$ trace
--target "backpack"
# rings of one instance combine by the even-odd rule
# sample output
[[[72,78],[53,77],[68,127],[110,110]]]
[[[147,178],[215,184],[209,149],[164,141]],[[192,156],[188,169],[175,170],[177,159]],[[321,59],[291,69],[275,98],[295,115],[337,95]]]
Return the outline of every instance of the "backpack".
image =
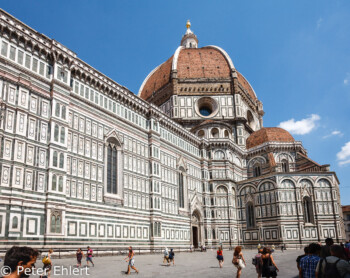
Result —
[[[337,268],[337,263],[341,260],[339,259],[334,263],[329,263],[325,258],[324,260],[326,263],[324,270],[324,273],[320,273],[322,274],[318,276],[320,277],[327,278],[329,277],[336,278],[341,278],[341,276]],[[322,269],[322,264],[321,267],[320,269]]]
[[[48,256],[44,256],[44,259],[43,257],[42,261],[44,265],[51,264],[51,261],[49,257]]]
[[[252,259],[252,264],[256,266],[258,265],[262,265],[261,257],[255,257],[253,258]]]

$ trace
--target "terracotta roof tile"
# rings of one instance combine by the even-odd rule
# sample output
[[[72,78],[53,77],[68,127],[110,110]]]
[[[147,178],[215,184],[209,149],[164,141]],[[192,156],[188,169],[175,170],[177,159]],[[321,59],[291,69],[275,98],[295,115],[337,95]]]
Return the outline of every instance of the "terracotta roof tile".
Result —
[[[170,82],[170,77],[173,58],[173,56],[172,56],[165,62],[158,67],[149,78],[143,88],[140,96],[141,98],[146,100],[155,92]]]
[[[178,78],[229,78],[231,73],[230,67],[222,53],[219,50],[210,48],[189,48],[181,50],[178,59],[177,69],[178,73]]]
[[[244,77],[242,74],[237,71],[237,75],[239,83],[243,86],[244,89],[246,89],[250,97],[255,100],[257,99],[254,92],[252,88],[248,82]]]
[[[248,150],[249,149],[262,144],[266,142],[270,142],[274,141],[281,142],[293,142],[295,141],[291,134],[287,131],[281,128],[275,127],[271,127],[267,128],[262,128],[259,130],[252,133],[248,138],[246,142],[246,146]]]

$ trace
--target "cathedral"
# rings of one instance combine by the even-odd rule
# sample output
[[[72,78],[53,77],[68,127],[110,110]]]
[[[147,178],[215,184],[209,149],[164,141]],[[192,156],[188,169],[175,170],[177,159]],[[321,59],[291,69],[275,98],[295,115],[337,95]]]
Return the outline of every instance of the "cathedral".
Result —
[[[339,242],[345,239],[340,200],[339,181],[328,165],[320,165],[308,157],[306,149],[288,132],[280,128],[263,126],[263,104],[246,78],[238,71],[229,55],[220,47],[214,45],[199,47],[199,41],[188,22],[179,46],[170,58],[150,72],[141,85],[137,95],[90,66],[64,45],[36,31],[4,11],[0,10],[0,242],[3,249],[17,244],[39,247],[68,248],[90,246],[105,248],[129,246],[152,249],[167,246],[175,247],[222,246],[269,244],[284,244],[288,247],[297,247],[330,237]]]

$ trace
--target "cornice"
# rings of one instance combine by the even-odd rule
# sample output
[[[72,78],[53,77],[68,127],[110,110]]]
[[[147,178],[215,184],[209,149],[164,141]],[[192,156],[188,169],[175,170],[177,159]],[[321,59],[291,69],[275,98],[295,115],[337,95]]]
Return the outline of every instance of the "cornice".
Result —
[[[260,145],[247,150],[247,153],[248,157],[254,156],[258,154],[270,152],[286,150],[289,151],[301,151],[306,154],[306,150],[303,147],[301,141],[287,142],[276,142],[272,141],[270,142],[266,142]]]

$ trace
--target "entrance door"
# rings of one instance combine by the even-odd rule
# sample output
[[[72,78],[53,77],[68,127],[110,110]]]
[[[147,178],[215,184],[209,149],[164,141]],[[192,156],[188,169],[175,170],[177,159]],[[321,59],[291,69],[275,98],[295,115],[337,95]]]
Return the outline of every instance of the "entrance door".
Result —
[[[193,243],[194,248],[198,248],[198,227],[192,227]]]

